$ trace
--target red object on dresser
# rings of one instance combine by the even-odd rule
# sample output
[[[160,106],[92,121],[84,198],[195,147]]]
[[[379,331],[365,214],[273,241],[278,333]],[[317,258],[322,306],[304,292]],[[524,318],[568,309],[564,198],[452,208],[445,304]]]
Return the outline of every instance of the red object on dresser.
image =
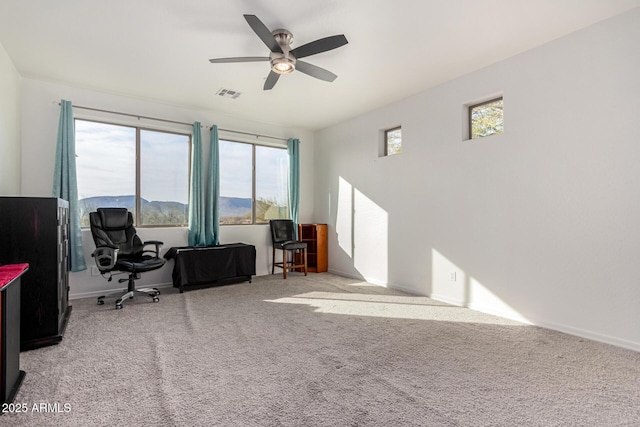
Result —
[[[4,265],[0,266],[0,291],[17,277],[27,270],[29,266],[26,262],[21,264],[16,264]]]
[[[3,405],[13,402],[22,382],[26,372],[19,370],[21,320],[20,316],[21,298],[20,300],[21,276],[29,269],[29,264],[25,263],[0,265],[0,401]]]

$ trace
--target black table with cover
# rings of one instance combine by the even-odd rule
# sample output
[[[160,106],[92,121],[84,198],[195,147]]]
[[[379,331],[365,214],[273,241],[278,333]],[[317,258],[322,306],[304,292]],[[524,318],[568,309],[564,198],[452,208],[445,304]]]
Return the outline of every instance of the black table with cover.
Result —
[[[173,286],[179,288],[182,294],[185,287],[198,287],[220,285],[252,280],[252,276],[256,274],[255,262],[256,258],[255,246],[242,243],[234,243],[213,246],[199,247],[171,247],[163,257],[168,260],[173,259],[175,260],[172,276]]]

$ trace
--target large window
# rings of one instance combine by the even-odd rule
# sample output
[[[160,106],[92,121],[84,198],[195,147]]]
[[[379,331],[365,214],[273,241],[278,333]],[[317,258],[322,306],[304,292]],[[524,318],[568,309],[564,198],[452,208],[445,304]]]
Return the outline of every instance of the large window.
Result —
[[[95,211],[99,207],[125,207],[134,214],[136,226],[185,226],[188,222],[190,135],[75,119],[78,195],[81,217],[81,226],[89,227],[89,212]]]
[[[219,140],[220,173],[220,199],[219,204],[220,224],[253,224],[268,223],[269,219],[288,218],[288,157],[286,149],[224,140]]]

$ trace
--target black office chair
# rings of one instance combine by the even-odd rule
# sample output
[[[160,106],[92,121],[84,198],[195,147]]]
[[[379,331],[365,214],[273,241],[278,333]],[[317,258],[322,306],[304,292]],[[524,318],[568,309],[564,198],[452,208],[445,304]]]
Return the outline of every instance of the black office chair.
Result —
[[[272,275],[276,266],[283,269],[283,276],[286,280],[288,270],[293,270],[304,269],[305,277],[307,274],[307,243],[296,240],[294,229],[294,224],[292,220],[277,219],[279,220],[270,220],[270,227],[273,245],[272,252]],[[276,262],[275,257],[276,249],[282,249],[282,262]],[[302,252],[296,261],[296,252]],[[291,262],[288,262],[288,254],[291,253]]]
[[[136,233],[133,223],[133,215],[124,208],[98,208],[96,212],[90,212],[90,228],[96,247],[92,255],[101,274],[108,274],[108,280],[112,281],[112,272],[122,272],[129,273],[128,279],[119,279],[119,283],[128,282],[127,292],[121,295],[115,302],[116,309],[121,309],[123,301],[138,295],[146,295],[152,298],[154,302],[158,302],[159,291],[155,288],[135,289],[135,280],[140,279],[140,273],[159,269],[165,264],[165,260],[159,256],[159,251],[163,242],[157,241],[148,241],[143,243]],[[155,245],[155,250],[143,250],[147,245]],[[99,296],[98,304],[103,305],[105,296]]]

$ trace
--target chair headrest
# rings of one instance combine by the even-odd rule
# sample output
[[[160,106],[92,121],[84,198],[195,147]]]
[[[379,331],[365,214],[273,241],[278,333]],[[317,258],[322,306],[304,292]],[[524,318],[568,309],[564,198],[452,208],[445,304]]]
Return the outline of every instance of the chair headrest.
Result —
[[[103,229],[108,230],[120,230],[128,228],[132,225],[132,218],[130,214],[126,208],[98,208],[97,211],[99,213]]]

